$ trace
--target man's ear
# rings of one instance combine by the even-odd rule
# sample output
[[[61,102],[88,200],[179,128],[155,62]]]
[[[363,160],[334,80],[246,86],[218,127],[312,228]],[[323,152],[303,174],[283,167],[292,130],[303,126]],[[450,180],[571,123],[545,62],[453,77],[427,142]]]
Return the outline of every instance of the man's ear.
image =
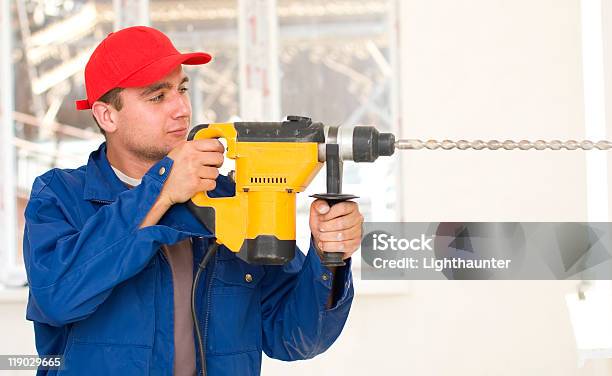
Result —
[[[100,127],[107,133],[114,133],[117,129],[115,113],[117,110],[110,104],[105,103],[100,101],[97,101],[92,104],[92,114],[96,119]]]

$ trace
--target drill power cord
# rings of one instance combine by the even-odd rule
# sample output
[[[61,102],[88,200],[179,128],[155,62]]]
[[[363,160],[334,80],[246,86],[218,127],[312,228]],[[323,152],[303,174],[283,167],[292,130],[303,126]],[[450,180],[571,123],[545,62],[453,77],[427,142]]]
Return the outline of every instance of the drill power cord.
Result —
[[[212,243],[209,247],[207,253],[203,257],[201,261],[198,265],[198,269],[193,281],[191,295],[191,311],[195,329],[198,343],[198,348],[201,367],[201,375],[206,376],[207,373],[206,368],[206,364],[205,349],[196,313],[195,304],[196,290],[201,273],[205,268],[209,261],[218,250],[218,245],[214,239],[211,239]]]

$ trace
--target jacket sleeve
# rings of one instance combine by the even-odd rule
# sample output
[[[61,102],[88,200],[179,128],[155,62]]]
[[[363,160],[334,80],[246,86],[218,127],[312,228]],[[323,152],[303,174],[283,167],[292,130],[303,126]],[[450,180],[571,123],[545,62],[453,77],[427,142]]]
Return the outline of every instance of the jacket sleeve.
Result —
[[[144,176],[141,184],[137,187],[119,194],[117,200],[104,206],[77,228],[65,213],[65,202],[60,206],[60,196],[51,190],[44,181],[35,182],[33,192],[25,213],[26,221],[24,235],[24,258],[30,291],[26,319],[54,326],[60,326],[87,318],[102,304],[111,293],[114,287],[142,271],[155,254],[161,244],[172,244],[194,234],[164,225],[151,226],[139,229],[140,224],[158,197],[167,175],[161,176],[153,172],[164,166],[168,172],[172,165],[172,159],[166,158],[157,164]]]
[[[295,259],[284,266],[268,266],[262,285],[263,350],[269,357],[287,361],[312,358],[328,349],[340,334],[347,319],[354,293],[350,267],[351,259],[347,260],[347,265],[336,270],[335,281],[329,269],[322,265],[311,240],[310,249],[305,257],[301,251],[297,250]],[[326,308],[329,297],[333,292],[333,303],[330,309]]]

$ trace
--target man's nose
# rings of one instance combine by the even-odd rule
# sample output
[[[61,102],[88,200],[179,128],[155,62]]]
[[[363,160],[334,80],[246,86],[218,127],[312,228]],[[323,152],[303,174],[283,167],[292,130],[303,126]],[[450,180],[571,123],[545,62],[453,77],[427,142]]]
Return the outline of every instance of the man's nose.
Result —
[[[173,118],[189,117],[191,114],[191,108],[189,98],[186,94],[182,95],[181,94],[177,94],[173,103]]]

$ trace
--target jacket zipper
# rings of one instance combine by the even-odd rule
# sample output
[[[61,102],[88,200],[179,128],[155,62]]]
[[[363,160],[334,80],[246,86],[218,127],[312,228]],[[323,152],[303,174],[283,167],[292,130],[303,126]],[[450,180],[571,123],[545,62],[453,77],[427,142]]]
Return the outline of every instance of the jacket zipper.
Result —
[[[170,263],[163,250],[163,249],[159,248],[158,251],[161,257],[163,263],[165,263],[167,269],[164,270],[170,270],[170,289],[173,298],[171,304],[172,308],[171,310],[171,314],[173,318],[173,323],[176,318],[174,316],[174,295],[173,286],[174,282],[171,268]],[[174,361],[175,356],[176,358],[176,349],[173,345],[174,350],[171,367],[173,367]],[[174,327],[171,327],[170,330],[172,333],[174,339]],[[160,272],[163,273],[164,271],[163,266],[160,265]]]
[[[209,272],[207,278],[207,288],[206,307],[206,311],[204,319],[204,322],[199,321],[201,326],[203,323],[203,345],[206,349],[207,345],[207,341],[208,327],[211,305],[211,297],[212,285],[215,267],[217,259],[217,254],[213,255],[213,259],[209,269]]]
[[[166,263],[166,265],[167,263],[169,267],[170,265],[169,260],[167,258],[164,252],[161,249],[157,251],[160,253],[160,254],[162,258]],[[171,279],[172,281],[172,278]]]

